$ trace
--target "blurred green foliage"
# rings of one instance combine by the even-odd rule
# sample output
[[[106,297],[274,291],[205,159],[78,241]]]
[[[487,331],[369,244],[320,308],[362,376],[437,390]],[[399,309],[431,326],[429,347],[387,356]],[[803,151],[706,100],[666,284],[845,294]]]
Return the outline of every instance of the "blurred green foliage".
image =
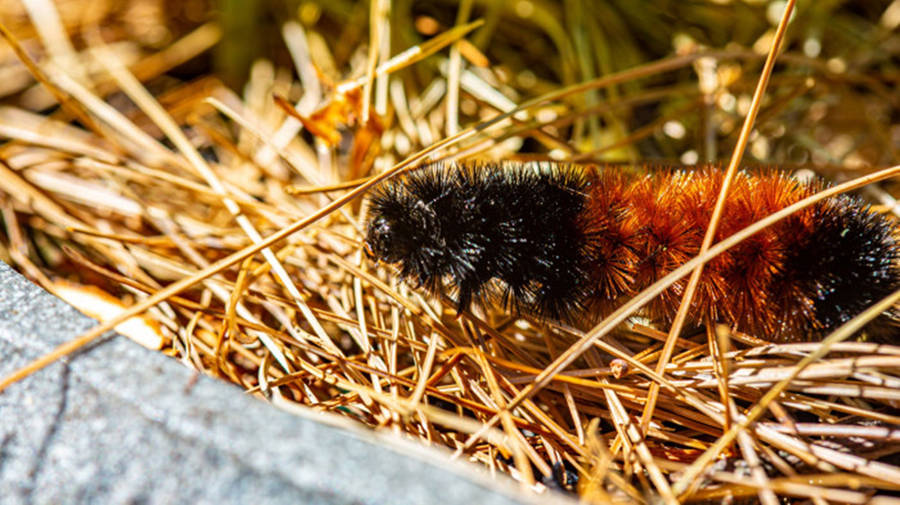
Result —
[[[615,73],[688,50],[727,50],[735,56],[719,61],[715,71],[727,84],[729,96],[706,97],[722,102],[698,106],[698,68],[690,67],[569,98],[576,109],[588,109],[653,89],[671,88],[666,97],[652,103],[625,107],[576,120],[572,130],[560,133],[580,149],[589,150],[621,140],[650,121],[670,115],[687,129],[683,138],[670,138],[659,132],[637,141],[631,154],[649,158],[714,159],[725,155],[739,123],[741,98],[752,92],[770,36],[785,4],[784,0],[472,0],[468,19],[482,19],[486,22],[467,39],[487,57],[492,70],[521,100],[576,83]],[[764,109],[759,126],[768,143],[751,150],[750,157],[763,161],[842,163],[852,154],[870,165],[897,162],[896,127],[900,97],[896,92],[900,61],[899,21],[888,15],[891,0],[844,1],[834,0],[800,0],[770,90],[772,108]],[[311,33],[325,41],[339,78],[363,74],[369,28],[370,2],[348,0],[219,0],[218,13],[227,34],[216,54],[217,69],[230,85],[239,90],[253,60],[266,57],[280,66],[291,66],[279,29],[288,20],[297,20]],[[391,52],[395,55],[456,24],[461,2],[457,0],[395,0],[390,2]],[[397,74],[413,95],[441,76],[439,64],[446,51]],[[842,152],[833,145],[835,138],[850,135],[851,146]],[[874,129],[882,133],[873,141],[859,136]],[[695,158],[684,155],[693,150],[698,152]],[[620,150],[605,155],[622,156]]]

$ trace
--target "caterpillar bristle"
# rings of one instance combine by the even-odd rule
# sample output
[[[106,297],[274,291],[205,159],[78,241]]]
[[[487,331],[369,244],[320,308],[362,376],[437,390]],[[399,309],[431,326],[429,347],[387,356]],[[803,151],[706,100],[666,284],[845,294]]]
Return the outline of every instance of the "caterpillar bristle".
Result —
[[[549,162],[431,164],[377,188],[371,196],[366,245],[378,259],[399,264],[400,275],[434,292],[448,294],[461,310],[472,304],[498,304],[514,312],[569,322],[598,320],[630,297],[697,255],[722,183],[723,172],[715,166],[656,170],[652,175],[628,173],[613,167],[570,165]],[[721,322],[770,340],[812,340],[822,336],[900,286],[900,253],[894,225],[855,197],[839,196],[816,204],[756,234],[708,263],[691,306],[690,323]],[[717,236],[717,241],[823,188],[822,181],[800,182],[775,169],[739,173],[732,185]],[[662,325],[672,321],[686,283],[683,278],[646,307],[646,316]]]

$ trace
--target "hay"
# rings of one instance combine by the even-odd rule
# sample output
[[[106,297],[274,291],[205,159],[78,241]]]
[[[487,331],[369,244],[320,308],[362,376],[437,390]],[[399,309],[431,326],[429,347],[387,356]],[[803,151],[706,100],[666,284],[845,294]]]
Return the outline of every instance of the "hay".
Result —
[[[98,289],[132,309],[108,317],[110,326],[147,308],[159,338],[151,345],[197,369],[233,382],[277,405],[303,405],[443,448],[496,472],[506,473],[538,493],[551,486],[576,491],[589,502],[714,501],[746,497],[776,504],[779,496],[795,501],[865,503],[872,495],[900,491],[900,416],[900,346],[848,341],[840,333],[822,344],[769,344],[763,335],[685,334],[677,341],[637,320],[597,327],[588,332],[511,316],[493,308],[456,317],[454,307],[397,281],[392,268],[365,260],[360,245],[365,187],[424,158],[614,160],[630,166],[649,158],[687,162],[724,157],[733,150],[778,19],[767,22],[765,6],[734,5],[679,7],[681,17],[706,22],[707,30],[665,28],[668,13],[635,10],[631,3],[519,3],[516,11],[465,2],[459,10],[435,3],[415,16],[389,11],[386,1],[365,5],[305,3],[280,32],[296,73],[265,59],[254,62],[241,95],[208,73],[184,82],[166,73],[210,49],[223,33],[214,22],[181,29],[150,1],[78,13],[69,2],[32,1],[0,10],[9,44],[0,48],[0,135],[9,141],[0,147],[0,256],[46,288],[72,299],[73,283]],[[897,3],[883,10],[798,11],[747,147],[747,158],[820,172],[838,180],[897,162],[897,24]],[[867,197],[895,212],[892,183],[867,186]],[[732,26],[737,16],[747,28],[729,40],[716,26]],[[641,423],[650,391],[659,391],[655,407]],[[134,29],[154,22],[173,30],[157,33]],[[67,348],[67,353],[102,333],[99,329]],[[674,343],[673,354],[660,365],[665,342]],[[826,15],[834,28],[812,21]]]

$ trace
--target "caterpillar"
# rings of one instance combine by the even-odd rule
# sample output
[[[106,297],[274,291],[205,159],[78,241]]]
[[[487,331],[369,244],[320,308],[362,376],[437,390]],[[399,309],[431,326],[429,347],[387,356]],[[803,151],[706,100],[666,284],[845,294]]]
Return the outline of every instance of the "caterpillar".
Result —
[[[401,276],[418,286],[452,298],[459,312],[473,304],[499,304],[512,312],[565,322],[591,320],[606,316],[622,302],[697,255],[725,174],[711,165],[638,174],[613,166],[569,165],[552,162],[487,162],[483,163],[433,163],[377,187],[370,197],[364,247],[374,259],[397,264]],[[854,196],[841,195],[819,202],[763,230],[710,261],[704,269],[690,309],[689,324],[695,326],[719,321],[743,332],[776,341],[817,339],[900,287],[900,253],[895,224]],[[717,241],[826,187],[821,179],[803,183],[778,170],[739,171],[732,184],[717,235]],[[687,281],[683,278],[646,306],[643,315],[660,324],[672,322]]]

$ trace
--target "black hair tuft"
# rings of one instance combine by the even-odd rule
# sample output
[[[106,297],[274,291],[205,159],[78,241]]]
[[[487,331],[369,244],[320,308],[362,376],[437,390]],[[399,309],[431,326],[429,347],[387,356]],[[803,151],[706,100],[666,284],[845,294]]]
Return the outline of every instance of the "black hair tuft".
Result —
[[[782,281],[793,285],[795,290],[807,294],[814,308],[815,323],[823,334],[831,331],[898,289],[898,265],[900,261],[900,250],[892,226],[884,216],[874,212],[857,198],[845,194],[824,201],[814,207],[812,221],[815,225],[815,233],[808,235],[786,255]]]
[[[402,276],[436,293],[441,292],[453,297],[460,312],[474,301],[481,304],[498,303],[510,309],[544,318],[563,319],[583,309],[582,304],[588,295],[585,279],[589,278],[585,231],[578,221],[585,204],[588,179],[582,172],[554,163],[508,164],[503,162],[456,165],[432,164],[378,187],[371,196],[366,244],[374,256],[387,262],[399,262]]]

